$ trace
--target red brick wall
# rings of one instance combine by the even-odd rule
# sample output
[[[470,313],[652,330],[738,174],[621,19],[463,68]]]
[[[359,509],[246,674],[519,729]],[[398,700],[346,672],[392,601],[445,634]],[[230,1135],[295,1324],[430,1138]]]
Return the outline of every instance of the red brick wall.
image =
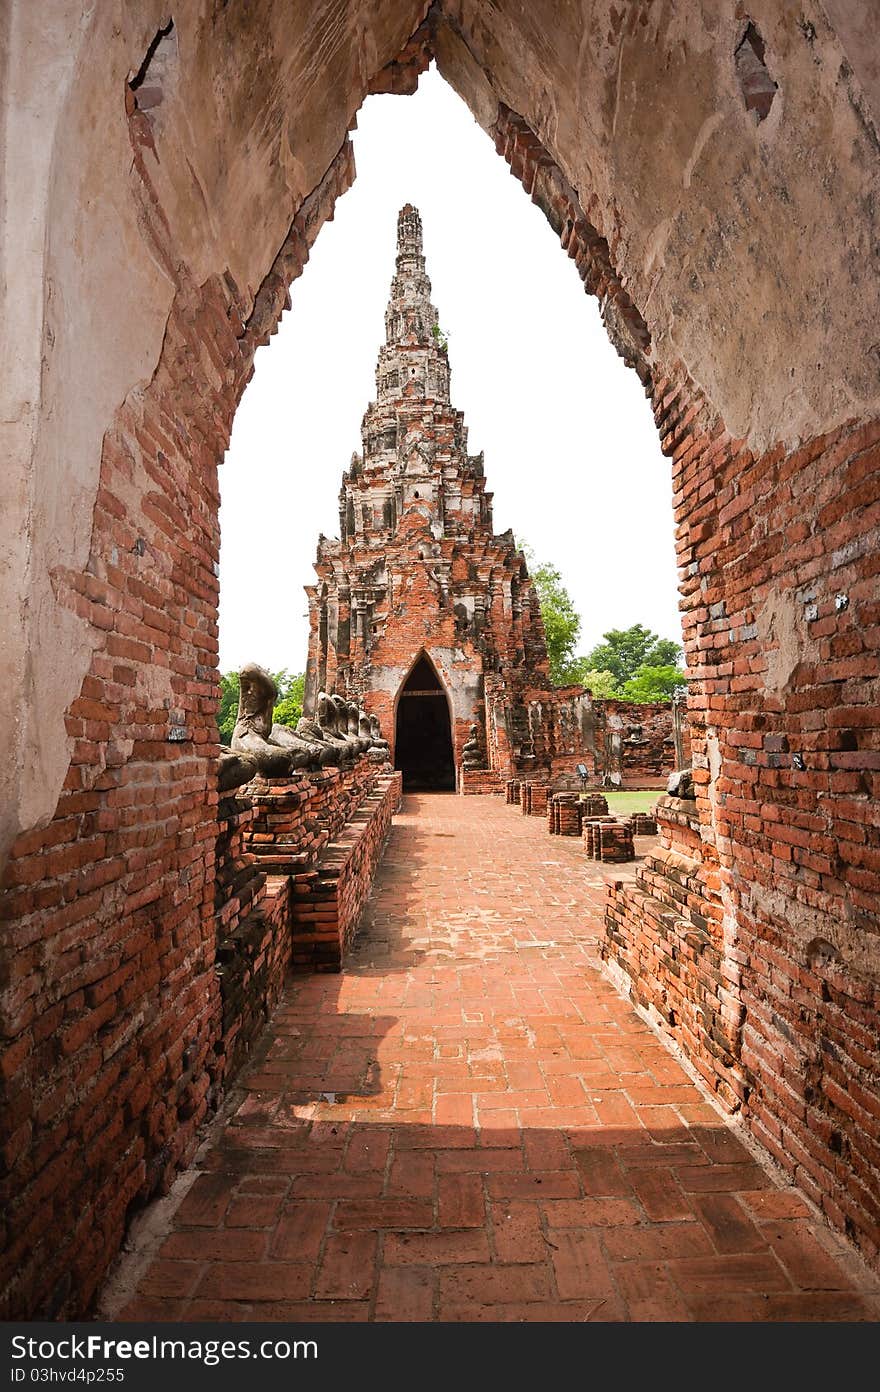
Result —
[[[688,886],[688,920],[710,939],[723,983],[717,1043],[730,1079],[729,1103],[739,1104],[752,1131],[829,1217],[873,1256],[880,1246],[880,1113],[878,1035],[880,844],[876,811],[880,765],[880,701],[877,675],[880,632],[880,421],[856,422],[788,451],[779,446],[758,457],[730,436],[680,364],[663,372],[650,362],[648,330],[615,272],[610,246],[594,229],[548,151],[515,113],[501,110],[495,144],[559,235],[589,291],[599,295],[611,340],[650,391],[663,451],[671,458],[683,628],[690,683],[688,710],[700,829],[692,833],[696,868]],[[718,1092],[717,1054],[701,1048],[700,999],[708,989],[694,963],[677,1013],[673,1008],[667,1028],[699,1058]],[[628,915],[637,935],[649,906],[638,899],[645,890],[616,892],[608,933]],[[637,990],[650,997],[655,966],[647,952],[634,951],[630,976]],[[649,887],[651,904],[661,903],[667,890],[660,881]],[[689,928],[671,938],[687,957]]]
[[[292,941],[293,963],[297,970],[339,971],[354,937],[390,827],[393,814],[399,807],[402,793],[402,774],[384,769],[374,780],[362,802],[321,850],[314,869],[297,875],[292,883]]]
[[[89,561],[83,572],[55,572],[56,593],[92,626],[92,667],[66,717],[72,760],[53,821],[17,839],[4,882],[0,960],[0,1028],[2,1032],[0,1182],[4,1254],[0,1268],[3,1314],[69,1315],[85,1311],[121,1244],[130,1211],[164,1189],[195,1149],[198,1128],[217,1101],[222,1067],[213,1049],[223,1032],[216,958],[214,870],[218,832],[216,783],[218,470],[256,346],[274,330],[292,279],[300,272],[315,234],[354,172],[347,142],[321,187],[305,202],[248,318],[235,285],[214,277],[201,286],[179,283],[159,364],[149,385],[131,395],[105,439]],[[133,154],[147,189],[150,177],[136,141]]]

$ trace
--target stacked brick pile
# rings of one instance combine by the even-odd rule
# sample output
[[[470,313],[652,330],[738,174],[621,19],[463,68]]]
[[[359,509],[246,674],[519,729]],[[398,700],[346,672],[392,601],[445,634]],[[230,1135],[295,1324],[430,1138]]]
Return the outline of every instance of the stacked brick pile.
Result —
[[[524,816],[546,815],[548,798],[550,794],[550,790],[546,784],[530,782],[522,782],[519,789],[521,810]]]
[[[628,823],[609,816],[583,820],[583,834],[586,853],[590,858],[609,863],[618,863],[634,859],[634,848],[632,831]]]
[[[630,823],[633,835],[644,836],[653,836],[657,834],[657,824],[656,819],[651,815],[646,813],[638,812],[632,814],[628,819]]]
[[[397,772],[382,774],[357,810],[334,838],[325,845],[314,868],[294,876],[292,910],[294,968],[298,970],[339,971],[345,954],[355,934],[359,918],[372,884],[375,871],[394,813],[400,805],[403,777]]]
[[[581,797],[582,809],[582,816],[592,818],[607,815],[609,811],[607,800],[604,795],[597,793],[590,793]]]
[[[555,793],[548,800],[548,829],[551,835],[577,836],[581,835],[582,815],[582,804],[578,795],[570,793]]]
[[[519,791],[521,784],[521,780],[517,779],[508,779],[505,783],[505,795],[507,804],[512,805],[519,805],[520,800],[519,795]]]

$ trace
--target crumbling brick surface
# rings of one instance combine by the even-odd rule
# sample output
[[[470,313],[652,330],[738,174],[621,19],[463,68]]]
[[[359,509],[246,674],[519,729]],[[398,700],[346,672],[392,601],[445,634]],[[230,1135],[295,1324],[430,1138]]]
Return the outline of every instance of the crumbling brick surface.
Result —
[[[689,676],[689,734],[697,795],[693,817],[674,836],[689,865],[685,873],[660,856],[640,887],[613,890],[607,923],[609,945],[628,923],[631,945],[617,945],[621,984],[651,1005],[706,1078],[833,1222],[874,1258],[880,1248],[880,1051],[878,1047],[880,836],[874,811],[880,789],[880,699],[877,679],[880,468],[880,421],[852,421],[787,450],[780,445],[758,454],[731,436],[680,363],[648,367],[643,324],[614,272],[613,260],[548,151],[521,118],[501,107],[495,131],[497,147],[551,223],[585,283],[610,305],[615,345],[646,381],[663,450],[671,460],[685,652]],[[681,873],[687,882],[688,915],[675,911]],[[672,846],[671,820],[660,827]]]
[[[88,622],[95,642],[90,670],[66,718],[72,758],[55,815],[49,823],[19,836],[12,849],[2,900],[2,1172],[0,1191],[7,1229],[0,1275],[3,1313],[58,1315],[84,1312],[123,1239],[129,1211],[165,1189],[195,1149],[199,1127],[218,1103],[228,1068],[221,1042],[235,1026],[271,1003],[278,985],[254,986],[254,1004],[246,1003],[244,983],[225,1025],[217,956],[215,872],[220,826],[216,786],[218,470],[256,347],[274,331],[292,279],[301,272],[316,233],[354,173],[347,141],[321,186],[304,203],[249,313],[229,278],[179,284],[160,362],[148,386],[130,395],[105,438],[88,564],[80,571],[57,570],[54,580],[57,597]],[[271,948],[256,924],[241,954],[243,975]],[[149,188],[150,166],[135,131],[133,155]]]

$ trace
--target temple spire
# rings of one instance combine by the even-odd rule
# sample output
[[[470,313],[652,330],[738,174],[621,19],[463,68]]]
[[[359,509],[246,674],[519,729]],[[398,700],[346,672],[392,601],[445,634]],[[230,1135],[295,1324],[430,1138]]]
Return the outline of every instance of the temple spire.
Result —
[[[390,347],[437,347],[437,312],[431,301],[431,283],[426,273],[422,242],[422,223],[418,210],[408,202],[398,214],[395,274],[392,281],[388,306],[386,310],[386,345]]]
[[[422,241],[422,224],[419,212],[413,205],[407,203],[400,211],[398,215],[397,238],[397,266],[400,271],[402,260],[418,263],[420,269],[424,270],[424,261]]]

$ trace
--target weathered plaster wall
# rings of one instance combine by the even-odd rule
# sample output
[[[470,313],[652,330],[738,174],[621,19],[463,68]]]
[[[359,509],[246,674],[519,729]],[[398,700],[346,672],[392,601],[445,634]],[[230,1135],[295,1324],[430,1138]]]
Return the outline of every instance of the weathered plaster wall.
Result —
[[[148,384],[158,360],[172,299],[183,275],[200,285],[212,274],[232,276],[247,307],[261,286],[300,204],[329,167],[375,74],[398,54],[427,7],[413,2],[305,7],[260,0],[241,8],[200,1],[170,8],[157,0],[33,4],[16,0],[6,10],[9,82],[4,93],[4,149],[9,176],[3,223],[3,259],[9,308],[3,378],[8,508],[0,525],[0,577],[9,630],[4,636],[4,675],[15,719],[0,826],[0,864],[15,834],[52,817],[71,755],[63,715],[79,691],[95,645],[94,631],[54,597],[52,575],[56,569],[83,570],[88,558],[103,436],[122,401]],[[154,148],[144,153],[154,193],[146,194],[132,152],[124,89],[171,14],[173,50],[160,104],[149,111]]]
[[[880,406],[880,364],[876,328],[878,138],[875,64],[851,6],[805,3],[796,11],[765,0],[747,5],[702,1],[616,5],[600,0],[562,6],[522,5],[515,0],[448,0],[437,50],[439,66],[488,129],[500,99],[525,119],[573,185],[588,217],[608,242],[614,263],[650,328],[654,362],[682,362],[735,436],[746,437],[756,451],[782,440],[790,444]],[[733,58],[749,15],[766,41],[766,65],[779,86],[768,117],[758,125],[745,107]]]

